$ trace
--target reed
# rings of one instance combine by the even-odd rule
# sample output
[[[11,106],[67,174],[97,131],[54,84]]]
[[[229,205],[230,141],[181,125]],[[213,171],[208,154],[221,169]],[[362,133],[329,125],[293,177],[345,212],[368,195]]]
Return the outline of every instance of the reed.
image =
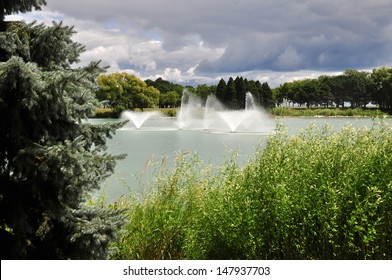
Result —
[[[122,237],[115,245],[118,249],[113,258],[118,259],[388,259],[392,258],[392,126],[377,120],[372,128],[355,128],[348,125],[338,132],[328,126],[319,127],[313,124],[296,135],[290,135],[284,126],[278,125],[276,132],[270,136],[265,147],[256,149],[254,156],[244,167],[238,167],[234,156],[230,158],[224,165],[206,168],[195,156],[179,155],[174,169],[160,168],[147,196],[142,200],[126,198],[129,216],[129,222]]]

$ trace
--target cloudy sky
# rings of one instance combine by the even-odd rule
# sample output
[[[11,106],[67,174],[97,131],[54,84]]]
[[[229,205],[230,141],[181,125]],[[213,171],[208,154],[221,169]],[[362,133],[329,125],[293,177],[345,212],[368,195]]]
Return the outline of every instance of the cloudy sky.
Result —
[[[200,83],[215,84],[222,78],[240,76],[269,83],[273,87],[290,80],[306,77],[316,77],[322,74],[336,74],[346,69],[369,70],[381,66],[392,67],[392,0],[205,0],[93,0],[47,0],[47,6],[40,11],[27,14],[10,16],[8,19],[38,20],[46,23],[62,20],[66,25],[74,25],[78,33],[74,39],[86,46],[86,52],[81,55],[82,65],[94,60],[102,60],[102,64],[110,66],[109,72],[124,71],[134,74],[143,79],[155,79],[159,77],[178,83],[195,85]]]

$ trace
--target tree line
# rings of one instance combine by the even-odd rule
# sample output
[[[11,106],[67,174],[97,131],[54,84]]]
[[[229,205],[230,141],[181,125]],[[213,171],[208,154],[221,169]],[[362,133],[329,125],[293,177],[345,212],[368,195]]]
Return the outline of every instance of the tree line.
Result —
[[[236,80],[230,77],[227,83],[222,79],[218,83],[216,91],[216,97],[225,105],[229,108],[234,109],[243,109],[245,106],[245,98],[247,92],[250,92],[256,99],[261,107],[266,108],[266,109],[275,107],[275,103],[272,90],[266,82],[262,84],[258,81],[248,80],[241,77],[236,77]]]
[[[377,105],[382,109],[387,110],[392,110],[392,68],[383,67],[376,68],[371,72],[352,70],[347,70],[342,74],[334,76],[323,76],[313,79],[306,79],[285,83],[274,89],[274,96],[278,106],[284,103],[294,103],[307,106],[308,108],[312,106],[320,106],[327,107],[334,106],[343,108],[347,105],[353,108],[361,107],[365,108],[370,103]]]
[[[273,89],[265,82],[256,81],[237,76],[236,78],[231,77],[226,81],[222,78],[217,85],[200,84],[195,87],[176,84],[159,78],[154,81],[150,79],[143,81],[133,75],[126,73],[117,73],[102,75],[98,78],[98,85],[97,98],[113,108],[118,113],[124,110],[153,107],[168,108],[178,108],[181,104],[182,93],[185,89],[206,101],[208,95],[213,94],[226,107],[232,109],[243,109],[245,105],[246,92],[250,92],[255,97],[259,106],[268,109],[278,106],[287,105],[295,105],[310,107],[332,107],[343,108],[348,106],[352,108],[365,107],[370,103],[374,104],[387,111],[392,110],[392,68],[383,67],[377,68],[370,72],[349,69],[339,75],[329,76],[324,75],[313,79],[303,79],[285,83]]]
[[[144,81],[129,73],[111,73],[113,74],[100,75],[97,80],[98,88],[96,95],[98,99],[106,106],[112,107],[118,113],[127,110],[149,108],[153,107],[168,108],[176,108],[180,106],[183,92],[186,90],[194,94],[205,102],[210,94],[215,95],[222,104],[228,108],[233,109],[241,109],[245,108],[245,100],[247,92],[251,92],[261,107],[268,108],[275,107],[276,102],[271,89],[267,83],[262,83],[241,77],[234,78],[230,77],[227,82],[222,78],[217,85],[200,84],[195,87],[191,86],[185,86],[167,81],[161,78],[159,78],[154,81],[149,79]]]

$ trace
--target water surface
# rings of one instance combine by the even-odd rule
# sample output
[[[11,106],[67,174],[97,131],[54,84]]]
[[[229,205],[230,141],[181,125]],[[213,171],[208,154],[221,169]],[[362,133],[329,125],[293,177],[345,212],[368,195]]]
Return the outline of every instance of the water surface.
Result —
[[[129,194],[129,191],[141,196],[145,190],[149,188],[148,183],[152,178],[159,165],[163,160],[167,165],[172,166],[175,158],[179,153],[197,153],[199,157],[206,166],[210,164],[221,164],[230,158],[230,151],[235,151],[239,154],[238,162],[243,165],[252,155],[257,145],[265,145],[269,133],[254,133],[250,132],[240,133],[231,133],[225,130],[220,131],[198,130],[177,130],[175,119],[165,118],[155,118],[147,120],[140,129],[136,129],[130,125],[118,130],[113,138],[108,141],[108,152],[115,154],[126,153],[127,157],[123,160],[119,161],[114,174],[105,181],[102,188],[110,200],[125,194]],[[374,125],[374,121],[370,118],[280,118],[275,121],[285,124],[290,133],[295,133],[313,123],[319,125],[330,124],[337,130],[348,124],[358,127],[370,127]],[[91,120],[97,123],[110,121],[114,120]],[[387,121],[392,123],[391,118]]]

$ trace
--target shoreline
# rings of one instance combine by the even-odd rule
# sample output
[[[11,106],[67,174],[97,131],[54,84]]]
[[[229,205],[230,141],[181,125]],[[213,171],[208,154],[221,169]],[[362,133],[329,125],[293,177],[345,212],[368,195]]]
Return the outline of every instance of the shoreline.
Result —
[[[347,116],[343,115],[329,116],[318,115],[310,116],[296,116],[286,115],[280,116],[276,115],[272,115],[273,117],[278,118],[392,118],[392,115],[388,115],[372,116],[365,116],[361,115]]]
[[[287,118],[285,117],[294,118],[392,118],[392,114],[384,112],[377,108],[368,108],[364,109],[360,108],[312,108],[290,107],[275,107],[274,109],[266,111],[268,115],[274,118]],[[175,118],[177,113],[180,108],[146,108],[144,111],[146,112],[154,110],[160,112],[164,116]],[[93,118],[118,118],[113,110],[108,108],[96,108],[96,114]]]

